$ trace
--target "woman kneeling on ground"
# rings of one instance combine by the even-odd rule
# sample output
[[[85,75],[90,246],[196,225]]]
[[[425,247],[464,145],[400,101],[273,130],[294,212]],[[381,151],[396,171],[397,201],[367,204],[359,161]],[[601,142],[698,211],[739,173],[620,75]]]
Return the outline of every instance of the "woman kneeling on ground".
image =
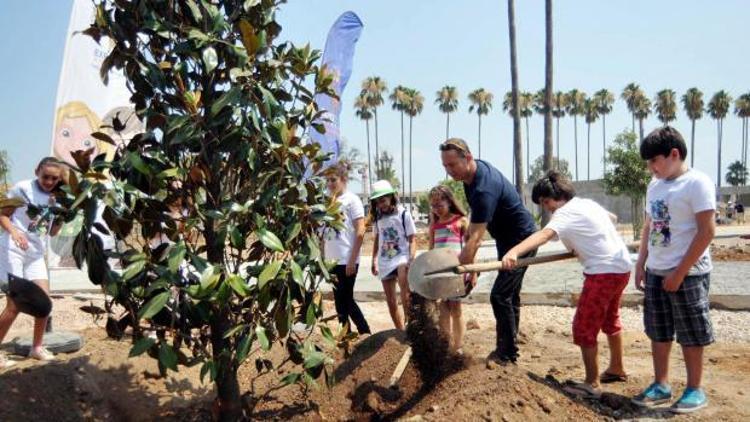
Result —
[[[559,239],[568,250],[574,251],[584,268],[585,279],[573,323],[573,335],[575,344],[581,348],[586,374],[584,382],[568,381],[565,391],[587,398],[598,398],[601,394],[599,387],[600,383],[623,381],[627,379],[622,360],[623,351],[621,334],[622,328],[619,311],[622,294],[629,280],[632,264],[627,247],[615,228],[616,217],[592,200],[577,198],[572,183],[558,171],[551,171],[533,185],[532,200],[552,214],[550,222],[541,230],[535,233],[510,250],[503,258],[503,269],[511,269],[516,266],[518,257],[554,239]],[[597,336],[600,329],[607,335],[610,351],[610,366],[599,376],[598,371]]]

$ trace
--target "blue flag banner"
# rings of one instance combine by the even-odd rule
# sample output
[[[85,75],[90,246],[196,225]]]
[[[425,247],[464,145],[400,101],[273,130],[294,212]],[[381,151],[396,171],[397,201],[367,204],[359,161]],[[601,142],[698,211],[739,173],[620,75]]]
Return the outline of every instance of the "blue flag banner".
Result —
[[[325,133],[321,134],[312,128],[310,136],[313,142],[319,143],[323,152],[332,154],[326,164],[334,162],[338,159],[340,151],[340,141],[339,120],[341,108],[341,103],[340,99],[350,77],[352,70],[355,46],[363,29],[363,25],[359,17],[353,12],[347,11],[338,18],[329,31],[322,58],[322,65],[333,74],[332,88],[339,98],[334,98],[325,94],[317,94],[314,99],[319,109],[326,110],[321,122],[325,128]]]

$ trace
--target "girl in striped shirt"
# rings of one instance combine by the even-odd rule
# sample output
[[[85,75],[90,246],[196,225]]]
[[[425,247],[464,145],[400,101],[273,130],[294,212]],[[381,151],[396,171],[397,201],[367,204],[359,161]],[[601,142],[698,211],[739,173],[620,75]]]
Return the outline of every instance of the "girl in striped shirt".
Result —
[[[454,250],[458,255],[463,247],[463,239],[469,224],[466,213],[457,202],[452,192],[447,186],[439,185],[431,190],[429,196],[431,208],[430,218],[431,222],[429,234],[430,238],[430,249],[437,248],[448,248]],[[446,333],[452,349],[461,355],[464,332],[464,324],[462,316],[460,297],[456,297],[441,301],[439,322],[442,330]],[[475,278],[476,274],[469,275]]]

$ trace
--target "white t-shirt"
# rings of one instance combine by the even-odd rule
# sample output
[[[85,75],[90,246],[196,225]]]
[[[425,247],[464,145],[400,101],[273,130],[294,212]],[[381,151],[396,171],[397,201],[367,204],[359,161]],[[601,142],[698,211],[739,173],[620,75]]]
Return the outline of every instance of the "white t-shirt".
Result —
[[[579,260],[584,267],[584,274],[626,273],[630,271],[632,266],[629,252],[626,245],[613,224],[607,211],[595,201],[574,197],[554,212],[550,221],[545,228],[552,229],[568,250],[575,251]]]
[[[14,227],[25,234],[28,240],[29,247],[26,251],[22,251],[13,241],[8,232],[3,231],[0,235],[0,247],[31,257],[37,257],[44,256],[46,249],[46,244],[48,237],[48,231],[52,224],[52,216],[48,214],[46,219],[41,216],[37,216],[32,220],[27,213],[28,207],[24,206],[15,209],[11,217],[11,221]],[[30,180],[22,181],[13,186],[7,194],[7,198],[18,198],[29,204],[29,203],[47,208],[50,204],[50,193],[43,191],[36,180]]]
[[[325,237],[325,255],[326,259],[336,260],[339,265],[346,265],[351,255],[353,246],[356,238],[356,231],[354,225],[355,219],[364,218],[364,208],[360,198],[356,195],[348,191],[341,194],[337,199],[341,211],[343,216],[344,229],[338,232],[333,229],[326,230]],[[356,262],[359,263],[359,255]]]
[[[658,272],[671,270],[678,266],[697,233],[696,213],[716,209],[715,190],[713,182],[704,174],[694,169],[689,170],[673,180],[653,179],[648,186],[646,201],[646,211],[651,220],[649,230],[647,268]],[[711,271],[712,266],[708,247],[688,273],[692,275],[704,274]]]
[[[409,212],[405,212],[404,208],[399,205],[394,213],[382,217],[375,222],[373,230],[377,230],[379,246],[378,257],[378,269],[381,279],[388,276],[401,265],[408,263],[410,251],[407,237],[416,234],[416,228],[413,219]]]

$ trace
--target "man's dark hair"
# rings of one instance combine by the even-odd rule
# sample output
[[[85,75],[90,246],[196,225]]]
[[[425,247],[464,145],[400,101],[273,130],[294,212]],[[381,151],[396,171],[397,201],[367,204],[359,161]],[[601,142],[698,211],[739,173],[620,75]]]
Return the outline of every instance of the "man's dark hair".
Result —
[[[535,204],[539,204],[542,198],[549,198],[556,201],[563,200],[567,201],[573,198],[576,194],[575,189],[571,181],[563,174],[555,170],[551,170],[534,184],[532,191],[532,200]]]
[[[670,126],[665,126],[654,130],[647,136],[643,140],[640,145],[640,154],[642,159],[647,160],[651,159],[659,155],[666,157],[671,153],[672,149],[676,148],[679,152],[681,160],[684,161],[687,156],[687,149],[686,144],[681,134],[674,128]]]

